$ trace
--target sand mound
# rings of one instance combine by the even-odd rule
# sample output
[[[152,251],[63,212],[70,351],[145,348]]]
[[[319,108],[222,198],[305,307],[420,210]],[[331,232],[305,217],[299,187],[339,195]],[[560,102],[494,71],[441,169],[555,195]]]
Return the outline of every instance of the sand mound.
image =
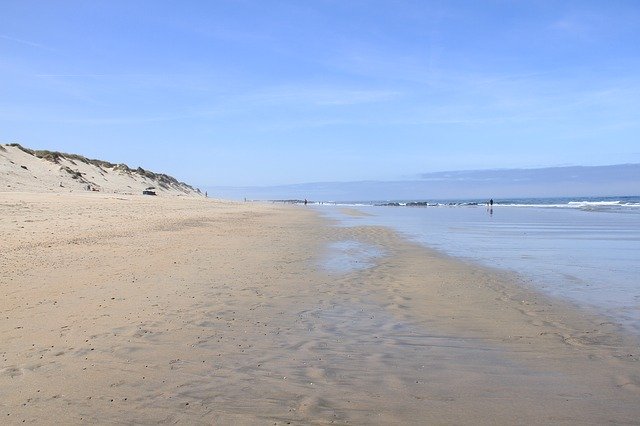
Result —
[[[108,193],[139,194],[148,189],[159,195],[186,196],[203,196],[199,190],[168,175],[152,172],[141,168],[133,169],[124,164],[113,164],[105,161],[89,159],[79,155],[48,151],[31,150],[16,144],[0,145],[0,191],[47,192],[70,192],[95,191]]]

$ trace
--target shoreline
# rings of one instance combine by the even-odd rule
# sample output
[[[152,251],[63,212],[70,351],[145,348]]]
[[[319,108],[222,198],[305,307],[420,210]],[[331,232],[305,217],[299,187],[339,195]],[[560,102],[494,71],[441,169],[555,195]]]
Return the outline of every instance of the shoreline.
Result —
[[[411,241],[483,267],[495,268],[516,273],[524,284],[535,291],[606,317],[624,326],[627,331],[640,338],[640,313],[636,302],[640,297],[636,283],[640,235],[637,231],[640,217],[636,214],[620,215],[614,213],[531,209],[502,208],[494,215],[486,215],[474,208],[450,209],[438,211],[423,209],[398,209],[382,207],[373,209],[362,209],[375,217],[359,217],[351,215],[337,215],[329,209],[319,209],[331,218],[337,218],[346,225],[381,225],[397,231]]]
[[[27,421],[78,423],[184,421],[192,423],[391,423],[533,423],[600,424],[606,422],[638,423],[640,415],[640,367],[637,343],[597,317],[518,286],[513,275],[473,265],[414,244],[383,227],[336,228],[315,212],[298,207],[188,199],[32,194],[0,193],[1,229],[6,250],[2,257],[0,338],[3,344],[0,373],[0,417],[11,423]],[[353,240],[380,248],[384,254],[374,259],[372,267],[336,274],[321,268],[320,257],[330,254],[330,243]]]
[[[382,227],[392,233],[402,242],[430,252],[432,256],[438,257],[452,262],[465,265],[465,267],[495,275],[501,283],[508,283],[506,292],[510,294],[522,293],[525,298],[539,300],[548,305],[556,305],[564,311],[573,312],[578,316],[595,320],[610,322],[616,333],[631,341],[637,340],[640,345],[640,335],[634,332],[635,328],[619,321],[619,319],[611,316],[592,305],[581,304],[577,301],[544,292],[539,286],[543,281],[538,278],[525,275],[519,271],[498,266],[490,265],[477,258],[462,256],[446,252],[440,249],[421,242],[419,238],[414,235],[397,230],[387,225],[374,225],[370,224],[360,225],[355,222],[347,224],[340,219],[321,211],[323,217],[332,222],[334,226],[350,228]],[[351,218],[367,218],[375,215],[352,208],[339,208],[339,213]]]

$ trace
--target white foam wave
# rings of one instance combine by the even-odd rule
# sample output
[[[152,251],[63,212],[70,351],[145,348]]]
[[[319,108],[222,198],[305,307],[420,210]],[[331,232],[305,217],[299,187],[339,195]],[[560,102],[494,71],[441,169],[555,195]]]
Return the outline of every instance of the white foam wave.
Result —
[[[633,202],[613,201],[571,201],[566,203],[550,204],[500,204],[501,206],[516,207],[541,208],[558,208],[569,209],[592,210],[603,210],[626,209],[640,209],[640,203]]]

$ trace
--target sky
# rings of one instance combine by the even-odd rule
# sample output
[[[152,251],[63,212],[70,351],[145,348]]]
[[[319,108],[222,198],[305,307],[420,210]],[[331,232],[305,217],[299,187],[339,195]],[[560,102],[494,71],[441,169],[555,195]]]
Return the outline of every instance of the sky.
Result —
[[[0,0],[0,143],[18,142],[30,148],[58,150],[167,173],[196,186],[255,186],[363,180],[394,181],[417,179],[429,172],[640,163],[640,1],[427,1],[390,0],[226,1],[60,1]]]

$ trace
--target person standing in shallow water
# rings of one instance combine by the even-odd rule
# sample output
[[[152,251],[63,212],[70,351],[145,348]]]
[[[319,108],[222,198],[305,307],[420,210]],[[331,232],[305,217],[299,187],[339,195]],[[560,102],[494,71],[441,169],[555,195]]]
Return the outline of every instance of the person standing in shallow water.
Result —
[[[306,206],[308,203],[307,199],[304,200],[304,205]]]
[[[487,203],[487,210],[491,216],[493,213],[493,203],[494,203],[493,199],[490,199]]]

